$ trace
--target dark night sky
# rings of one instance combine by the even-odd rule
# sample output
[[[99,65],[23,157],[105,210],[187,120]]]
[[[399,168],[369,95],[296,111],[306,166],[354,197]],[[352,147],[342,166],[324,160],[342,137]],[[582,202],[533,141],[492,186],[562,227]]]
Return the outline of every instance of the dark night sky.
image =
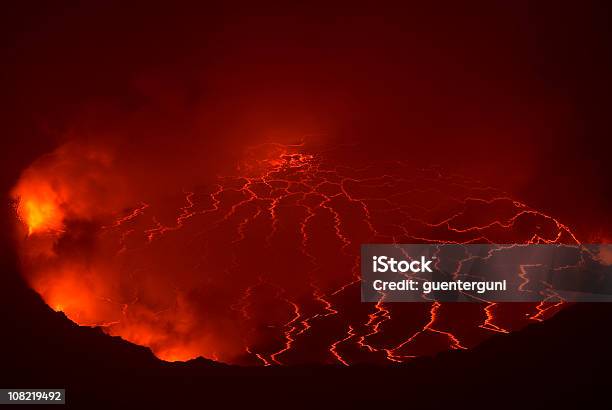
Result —
[[[606,4],[565,5],[554,2],[472,2],[469,6],[389,7],[331,5],[263,5],[242,7],[125,5],[120,2],[47,2],[34,6],[16,5],[2,13],[4,158],[2,186],[5,191],[29,162],[67,138],[92,138],[86,134],[100,130],[131,142],[131,151],[145,141],[176,157],[193,142],[193,134],[181,127],[202,130],[206,155],[216,158],[231,158],[228,153],[263,138],[289,139],[306,134],[325,134],[328,139],[361,143],[366,153],[407,158],[423,152],[423,161],[480,177],[573,224],[588,235],[598,226],[605,232],[610,225],[608,208],[611,204],[608,157],[611,58],[610,13]],[[145,163],[151,154],[139,152]]]

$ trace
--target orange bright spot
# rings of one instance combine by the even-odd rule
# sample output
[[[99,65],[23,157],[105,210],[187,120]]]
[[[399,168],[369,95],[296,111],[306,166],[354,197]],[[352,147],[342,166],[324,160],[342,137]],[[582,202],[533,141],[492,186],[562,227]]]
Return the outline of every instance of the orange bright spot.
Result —
[[[37,202],[32,200],[28,200],[21,204],[18,208],[19,217],[28,225],[28,234],[30,235],[38,231],[44,231],[56,224],[56,222],[58,211],[56,205],[50,202]]]
[[[17,213],[19,219],[25,223],[28,229],[28,235],[44,232],[56,232],[62,230],[63,220],[64,215],[60,205],[61,203],[58,193],[51,187],[47,184],[39,181],[24,180],[16,188],[14,194],[18,200]]]
[[[182,351],[179,349],[173,349],[175,350],[168,351],[158,350],[154,352],[159,359],[170,362],[187,361],[195,358],[200,355],[197,353],[186,351]]]

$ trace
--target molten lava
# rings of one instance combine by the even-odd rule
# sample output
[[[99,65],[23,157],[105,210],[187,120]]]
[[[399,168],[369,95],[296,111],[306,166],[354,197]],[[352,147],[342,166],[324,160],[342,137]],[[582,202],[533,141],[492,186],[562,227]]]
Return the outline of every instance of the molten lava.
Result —
[[[537,304],[461,304],[427,303],[411,304],[361,303],[359,295],[359,248],[362,243],[577,243],[569,227],[495,189],[465,178],[446,175],[437,169],[419,170],[402,163],[351,164],[334,158],[334,150],[322,152],[302,146],[267,144],[250,149],[234,175],[205,178],[187,187],[178,180],[175,192],[158,192],[137,198],[137,180],[122,174],[113,157],[90,147],[65,146],[26,169],[14,190],[17,214],[28,232],[19,241],[25,278],[53,309],[62,311],[77,324],[102,327],[108,333],[150,348],[163,360],[186,360],[200,356],[231,363],[262,364],[396,362],[449,349],[468,349],[495,333],[507,333],[532,321],[546,318],[562,305],[560,298]]]

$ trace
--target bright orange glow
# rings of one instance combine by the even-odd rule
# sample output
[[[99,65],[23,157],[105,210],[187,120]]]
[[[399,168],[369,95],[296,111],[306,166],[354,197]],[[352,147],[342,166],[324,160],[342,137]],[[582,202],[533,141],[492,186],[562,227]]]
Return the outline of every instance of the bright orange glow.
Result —
[[[87,267],[68,264],[62,267],[54,267],[47,271],[42,272],[38,277],[30,279],[32,286],[38,291],[49,306],[56,311],[61,311],[70,319],[76,323],[88,326],[107,326],[119,320],[121,315],[121,306],[103,295],[108,293],[108,285],[97,279],[100,275],[87,271]]]
[[[28,235],[43,232],[61,231],[63,222],[63,213],[60,208],[58,195],[48,186],[44,184],[23,183],[19,185],[16,190],[16,195],[18,198],[17,212],[19,219],[25,223],[28,229]]]

